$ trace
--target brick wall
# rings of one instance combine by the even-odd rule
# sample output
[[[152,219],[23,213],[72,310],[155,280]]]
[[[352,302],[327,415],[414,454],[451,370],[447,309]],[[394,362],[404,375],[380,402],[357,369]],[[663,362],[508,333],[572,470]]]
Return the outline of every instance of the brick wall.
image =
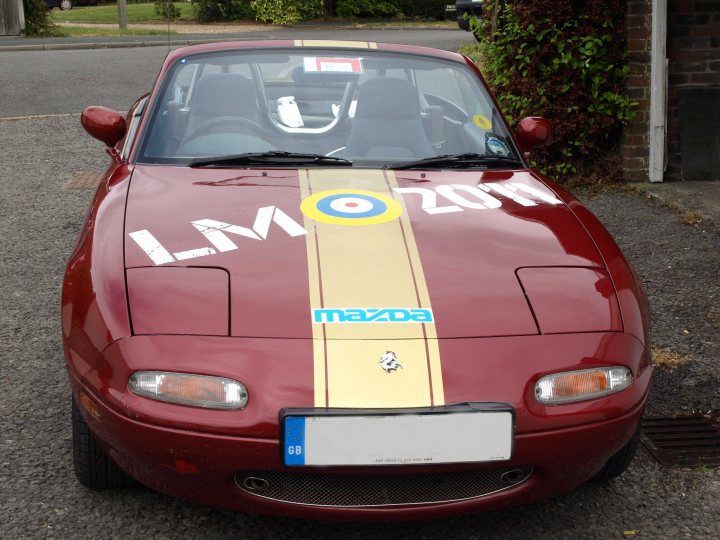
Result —
[[[638,181],[647,181],[649,166],[649,120],[651,53],[651,26],[652,0],[627,0],[627,8],[626,23],[628,42],[628,60],[630,71],[627,83],[627,93],[632,100],[638,103],[634,120],[626,126],[621,143],[621,152],[624,175],[627,180]]]
[[[720,0],[668,0],[668,32],[667,51],[669,63],[668,108],[667,138],[668,162],[665,179],[681,179],[683,175],[680,156],[680,139],[681,123],[679,106],[680,102],[680,94],[684,89],[695,88],[720,88]]]

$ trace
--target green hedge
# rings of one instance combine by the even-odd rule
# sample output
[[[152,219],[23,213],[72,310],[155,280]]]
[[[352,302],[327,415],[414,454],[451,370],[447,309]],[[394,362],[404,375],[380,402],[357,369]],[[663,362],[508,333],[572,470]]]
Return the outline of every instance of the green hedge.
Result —
[[[560,178],[571,176],[581,170],[589,170],[605,156],[617,148],[623,124],[632,119],[634,105],[624,92],[628,69],[625,51],[625,0],[507,0],[499,10],[497,32],[491,33],[493,1],[486,2],[483,18],[471,20],[471,28],[478,39],[484,74],[512,124],[527,115],[542,115],[552,121],[554,132],[553,144],[532,154],[541,172]]]
[[[447,5],[455,2],[442,0],[395,0],[395,3],[399,9],[406,17],[431,18],[440,20],[445,19],[445,10]]]
[[[192,0],[192,2],[197,20],[201,22],[206,22],[228,20],[248,19],[253,20],[256,12],[252,9],[250,0]]]
[[[366,17],[392,17],[400,14],[410,17],[444,19],[447,2],[443,0],[338,0],[335,4],[335,15],[345,18]]]
[[[52,21],[50,14],[50,9],[44,0],[23,0],[23,6],[25,22],[25,35],[30,36],[37,36],[52,35],[56,28]]]
[[[155,0],[154,5],[155,13],[162,16],[166,19],[170,21],[175,21],[179,19],[181,15],[180,9],[175,6],[172,0]]]
[[[393,2],[389,1],[361,0],[338,0],[336,4],[336,14],[340,17],[344,18],[367,17],[394,17],[398,12],[398,8]]]
[[[252,0],[251,7],[255,10],[257,20],[264,22],[282,25],[294,24],[301,21],[322,16],[324,13],[324,0]]]

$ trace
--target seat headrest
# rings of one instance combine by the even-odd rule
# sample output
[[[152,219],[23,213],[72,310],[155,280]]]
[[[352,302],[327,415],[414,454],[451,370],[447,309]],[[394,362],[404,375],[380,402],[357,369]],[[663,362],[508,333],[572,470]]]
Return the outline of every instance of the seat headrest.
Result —
[[[240,74],[219,73],[206,75],[199,80],[194,95],[192,109],[192,114],[199,116],[240,116],[247,117],[252,116],[257,113],[256,91],[255,86],[251,80]]]
[[[418,119],[420,114],[417,90],[407,81],[394,78],[377,78],[366,81],[358,90],[356,119]]]

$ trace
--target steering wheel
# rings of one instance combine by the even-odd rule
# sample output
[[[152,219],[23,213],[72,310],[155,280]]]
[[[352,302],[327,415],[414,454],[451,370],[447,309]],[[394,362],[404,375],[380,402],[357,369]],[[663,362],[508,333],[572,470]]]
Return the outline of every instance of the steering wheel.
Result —
[[[266,132],[261,126],[253,121],[243,117],[233,116],[222,116],[205,120],[192,129],[183,139],[183,144],[188,142],[196,138],[218,130],[221,126],[226,126],[234,128],[228,132],[233,132],[246,133],[249,129],[254,133],[251,133],[261,139],[265,139]]]

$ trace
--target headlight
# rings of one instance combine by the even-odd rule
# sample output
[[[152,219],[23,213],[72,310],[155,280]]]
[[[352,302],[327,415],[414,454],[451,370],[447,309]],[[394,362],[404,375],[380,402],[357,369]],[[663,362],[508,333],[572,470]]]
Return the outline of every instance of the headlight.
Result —
[[[148,398],[183,405],[206,408],[221,409],[242,409],[247,405],[248,395],[245,385],[235,380],[219,377],[180,373],[145,371],[132,373],[128,382],[129,389],[136,394]]]
[[[629,369],[622,367],[606,367],[560,373],[544,376],[535,384],[535,394],[538,402],[548,405],[554,405],[594,399],[616,393],[628,387],[632,382],[632,376]]]

